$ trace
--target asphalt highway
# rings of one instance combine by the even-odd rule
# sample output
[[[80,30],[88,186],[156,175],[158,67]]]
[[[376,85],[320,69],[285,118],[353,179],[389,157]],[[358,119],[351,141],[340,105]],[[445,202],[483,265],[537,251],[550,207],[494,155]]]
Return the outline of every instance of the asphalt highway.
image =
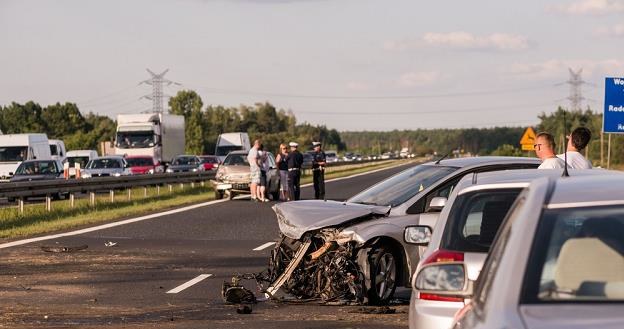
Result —
[[[133,223],[73,236],[32,243],[0,250],[0,327],[13,328],[62,328],[70,326],[85,328],[117,327],[146,328],[402,328],[407,326],[407,305],[392,306],[395,314],[365,314],[360,307],[346,306],[292,305],[263,302],[253,305],[253,314],[237,314],[235,306],[225,305],[221,299],[222,282],[230,280],[234,273],[259,272],[265,268],[272,242],[278,237],[278,229],[274,214],[270,208],[274,203],[257,203],[244,199],[221,202]],[[414,164],[408,164],[368,174],[327,183],[327,199],[344,200],[367,187]],[[84,245],[89,247],[84,250],[68,253],[44,253],[40,247],[76,247]],[[302,198],[312,198],[312,187],[304,187]],[[245,287],[255,290],[255,282],[246,282]],[[402,295],[409,296],[409,290]]]

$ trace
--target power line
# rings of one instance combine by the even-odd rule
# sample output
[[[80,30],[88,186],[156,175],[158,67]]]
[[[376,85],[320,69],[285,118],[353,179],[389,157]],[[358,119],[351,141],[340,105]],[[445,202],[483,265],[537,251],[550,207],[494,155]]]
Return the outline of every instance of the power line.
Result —
[[[523,105],[500,107],[502,106],[486,108],[483,107],[453,110],[444,110],[440,109],[436,110],[418,111],[409,111],[387,112],[352,112],[308,111],[294,111],[295,113],[300,114],[336,115],[369,115],[373,116],[398,115],[429,114],[463,113],[478,112],[492,112],[504,110],[519,109],[523,109],[539,107],[553,106],[553,104],[535,104],[531,105]]]

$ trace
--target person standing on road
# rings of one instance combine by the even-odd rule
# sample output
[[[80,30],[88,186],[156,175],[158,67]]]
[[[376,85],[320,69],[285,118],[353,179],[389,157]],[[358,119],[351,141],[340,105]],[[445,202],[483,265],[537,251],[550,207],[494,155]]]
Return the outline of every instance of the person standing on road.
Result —
[[[313,176],[313,180],[315,193],[315,199],[325,199],[325,190],[324,173],[326,162],[326,155],[321,149],[321,142],[313,142],[314,153],[312,165]]]
[[[280,149],[276,158],[277,163],[280,175],[280,186],[281,184],[280,193],[280,197],[282,201],[289,201],[288,174],[288,164],[286,160],[288,153],[288,147],[284,144],[280,144]]]
[[[255,140],[253,146],[250,150],[247,157],[250,167],[251,179],[250,186],[251,200],[256,201],[258,197],[257,194],[258,186],[260,182],[260,169],[258,165],[258,153],[260,145],[260,140]]]
[[[566,151],[567,155],[567,162],[569,167],[573,169],[592,169],[592,165],[590,161],[585,158],[580,152],[586,147],[591,139],[591,131],[587,128],[583,127],[579,127],[574,129],[568,138],[567,149]],[[565,158],[565,154],[561,154],[556,156],[562,160]]]
[[[303,162],[303,156],[298,150],[298,144],[294,142],[290,142],[289,144],[291,151],[286,158],[288,169],[288,189],[291,201],[295,201],[300,200],[300,185],[301,169]]]
[[[548,169],[565,168],[565,162],[556,156],[554,151],[555,147],[554,137],[550,134],[545,132],[540,132],[536,137],[534,147],[537,157],[542,160],[542,164],[537,169]]]
[[[260,169],[260,181],[256,195],[259,201],[263,202],[267,202],[269,201],[266,197],[267,177],[267,173],[269,169],[268,155],[264,148],[262,144],[259,147],[258,156],[257,161],[258,159],[258,166]]]

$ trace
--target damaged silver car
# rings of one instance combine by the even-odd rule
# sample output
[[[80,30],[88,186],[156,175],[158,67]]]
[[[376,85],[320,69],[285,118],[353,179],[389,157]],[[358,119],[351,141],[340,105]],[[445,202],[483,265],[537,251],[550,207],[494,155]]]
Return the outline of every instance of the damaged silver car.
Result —
[[[266,290],[268,297],[296,301],[313,301],[341,304],[352,303],[385,304],[391,300],[397,286],[410,287],[410,277],[427,245],[438,216],[452,190],[463,176],[470,173],[500,170],[536,168],[540,163],[539,159],[514,157],[477,157],[442,160],[418,165],[391,177],[373,186],[344,202],[315,200],[310,200],[282,203],[274,206],[281,234],[271,257],[265,279],[271,284]],[[408,226],[413,227],[408,231],[404,230]]]

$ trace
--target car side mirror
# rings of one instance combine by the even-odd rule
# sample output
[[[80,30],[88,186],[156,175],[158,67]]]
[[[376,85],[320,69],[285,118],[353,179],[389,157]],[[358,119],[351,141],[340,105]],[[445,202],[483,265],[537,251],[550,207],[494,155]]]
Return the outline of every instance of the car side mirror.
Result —
[[[404,241],[409,244],[419,245],[421,246],[425,246],[429,244],[431,240],[432,231],[431,227],[423,225],[419,225],[415,226],[409,226],[405,228],[404,233]]]
[[[473,290],[474,282],[468,279],[465,264],[462,262],[444,262],[440,263],[433,263],[425,265],[417,272],[414,286],[420,293],[431,294],[447,297],[452,297],[471,298],[473,294]]]
[[[446,197],[434,197],[430,202],[428,209],[428,212],[434,211],[441,211],[444,207],[446,205],[447,199]]]

